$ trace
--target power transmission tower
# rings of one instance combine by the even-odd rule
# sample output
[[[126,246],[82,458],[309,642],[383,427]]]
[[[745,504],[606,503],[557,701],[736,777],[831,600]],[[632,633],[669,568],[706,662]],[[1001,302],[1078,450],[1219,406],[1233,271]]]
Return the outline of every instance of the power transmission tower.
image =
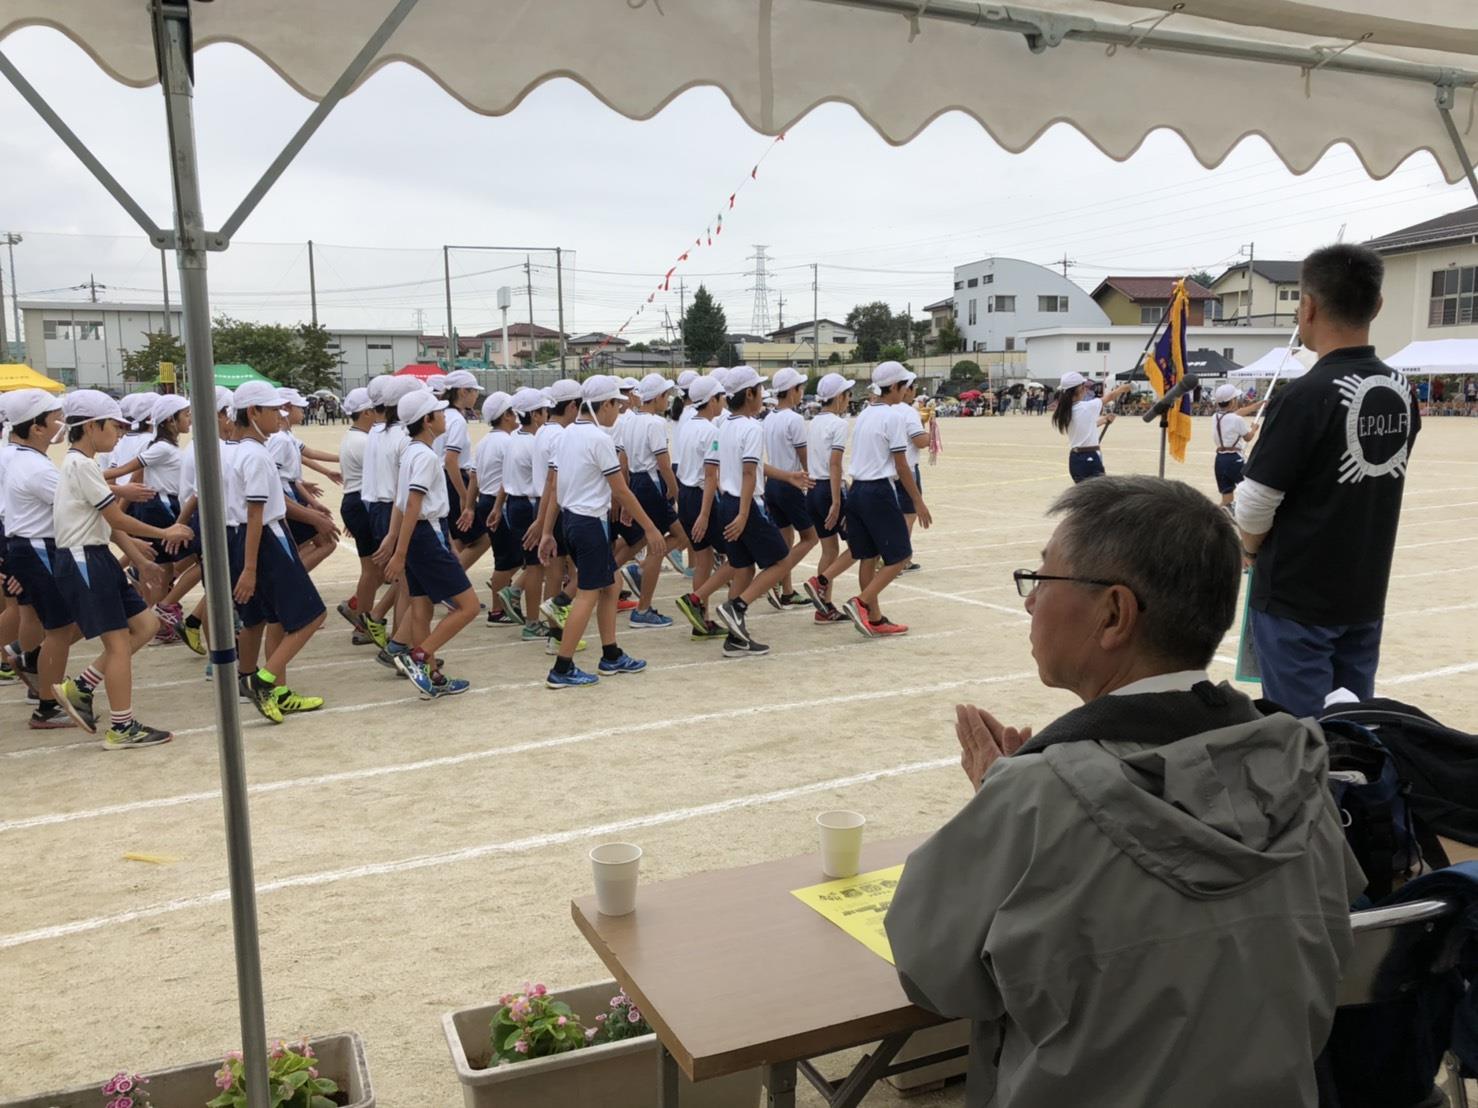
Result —
[[[765,245],[754,245],[755,253],[748,258],[755,263],[753,278],[754,284],[748,289],[754,293],[754,298],[751,321],[751,333],[767,337],[771,330],[770,321],[767,258]]]

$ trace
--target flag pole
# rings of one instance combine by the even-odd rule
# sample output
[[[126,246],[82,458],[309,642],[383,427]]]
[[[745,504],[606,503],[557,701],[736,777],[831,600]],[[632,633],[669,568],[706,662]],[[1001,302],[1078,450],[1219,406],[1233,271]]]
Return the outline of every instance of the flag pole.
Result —
[[[1260,424],[1271,398],[1274,388],[1280,379],[1289,360],[1293,355],[1293,351],[1296,347],[1299,334],[1299,328],[1296,323],[1287,345],[1284,350],[1284,354],[1271,381],[1254,418],[1255,423]]]
[[[1139,368],[1143,366],[1144,359],[1157,341],[1168,322],[1174,299],[1172,295],[1160,320],[1156,325],[1139,356],[1134,368]],[[1100,442],[1111,427],[1112,423],[1106,425],[1100,435]],[[1168,428],[1168,421],[1164,421],[1163,426]],[[1116,378],[1116,371],[1112,376]],[[1163,464],[1161,475],[1163,477]]]

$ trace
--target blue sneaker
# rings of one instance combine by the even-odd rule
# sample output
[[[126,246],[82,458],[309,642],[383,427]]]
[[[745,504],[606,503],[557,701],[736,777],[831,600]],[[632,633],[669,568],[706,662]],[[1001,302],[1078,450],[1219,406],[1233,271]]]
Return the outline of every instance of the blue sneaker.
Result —
[[[635,596],[639,597],[642,589],[642,576],[640,567],[633,561],[621,567],[620,574],[628,590]]]
[[[630,622],[633,627],[667,627],[672,625],[673,620],[657,611],[654,607],[645,611],[635,610],[630,613]]]
[[[644,660],[638,660],[623,652],[616,660],[601,659],[598,666],[599,672],[603,674],[633,674],[641,672],[648,666]]]
[[[668,549],[665,553],[665,558],[668,563],[677,573],[687,575],[687,571],[684,565],[682,551],[677,549]]]
[[[377,660],[387,665],[396,672],[399,676],[411,678],[416,665],[411,656],[411,648],[392,642],[380,653],[384,658],[377,657]]]
[[[438,672],[430,674],[430,691],[421,693],[423,698],[435,699],[459,694],[467,691],[470,687],[470,683],[467,679],[448,678]]]
[[[430,699],[434,694],[435,685],[429,667],[424,664],[418,664],[412,661],[408,653],[403,655],[397,655],[397,664],[417,689],[423,699]]]
[[[599,679],[596,675],[585,672],[576,667],[567,673],[559,673],[551,669],[546,678],[546,687],[557,690],[561,689],[587,686],[597,684]]]

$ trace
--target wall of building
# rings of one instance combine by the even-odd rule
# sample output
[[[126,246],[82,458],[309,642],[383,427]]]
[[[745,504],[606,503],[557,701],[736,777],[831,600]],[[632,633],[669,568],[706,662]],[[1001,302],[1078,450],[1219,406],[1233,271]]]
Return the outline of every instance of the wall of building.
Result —
[[[836,325],[827,320],[821,320],[816,329],[816,337],[823,347],[830,345],[851,345],[855,340],[855,334],[851,329],[841,325]],[[813,337],[813,329],[809,326],[801,330],[773,336],[778,342],[785,343],[805,344],[809,347]]]
[[[1383,305],[1372,326],[1372,341],[1379,356],[1390,356],[1412,341],[1452,338],[1478,338],[1478,309],[1474,309],[1470,324],[1434,325],[1430,323],[1432,277],[1434,272],[1478,266],[1478,245],[1466,244],[1385,256],[1386,270],[1383,292]]]
[[[1296,324],[1298,282],[1275,284],[1254,270],[1250,299],[1253,326],[1276,326],[1285,323],[1290,328]],[[1227,274],[1212,287],[1220,302],[1220,313],[1223,320],[1245,320],[1248,314],[1249,290],[1245,271]]]
[[[1110,320],[1086,291],[1055,271],[1020,259],[992,258],[957,267],[954,272],[956,321],[968,350],[1000,351],[1018,347],[1017,337],[1024,332],[1059,326],[1107,326]],[[1066,312],[1040,310],[1039,297],[1067,298]],[[994,311],[991,298],[1015,296],[1013,310]]]
[[[341,374],[346,388],[358,387],[371,377],[387,371],[392,372],[419,359],[419,339],[416,331],[342,331],[330,330],[330,348],[340,356]]]
[[[740,361],[762,371],[792,365],[805,369],[813,363],[813,347],[808,341],[804,343],[744,343],[737,345]],[[846,363],[855,347],[851,344],[828,343],[823,341],[814,353],[815,357],[823,367],[834,352]]]
[[[1071,370],[1100,380],[1111,373],[1122,378],[1141,364],[1144,347],[1155,330],[1150,326],[1047,329],[1024,337],[1027,371],[1032,379],[1054,382]],[[1246,365],[1270,350],[1287,346],[1288,332],[1275,328],[1243,328],[1192,326],[1186,332],[1188,350],[1207,348],[1223,354],[1239,365]]]
[[[91,388],[118,388],[122,386],[123,354],[140,349],[146,344],[146,333],[161,331],[166,327],[164,309],[151,310],[143,306],[91,306],[86,304],[36,307],[22,302],[23,325],[33,368],[69,386]],[[179,310],[171,310],[169,326],[173,334],[181,334],[182,320]],[[45,338],[49,326],[56,338]]]

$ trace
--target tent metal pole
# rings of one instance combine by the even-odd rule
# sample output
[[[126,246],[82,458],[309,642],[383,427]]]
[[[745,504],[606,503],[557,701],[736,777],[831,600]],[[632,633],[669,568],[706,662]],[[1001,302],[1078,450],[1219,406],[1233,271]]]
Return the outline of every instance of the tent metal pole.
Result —
[[[447,363],[446,370],[448,374],[454,371],[456,367],[456,359],[459,349],[453,349],[455,345],[450,270],[449,265],[449,253],[450,247],[443,245],[445,294],[447,321]]]
[[[1473,162],[1467,151],[1462,138],[1451,115],[1451,109],[1455,101],[1455,88],[1449,84],[1437,87],[1436,103],[1445,128],[1457,154],[1468,183],[1476,198],[1478,198],[1478,181]]]
[[[312,111],[304,122],[218,231],[210,235],[212,249],[224,249],[239,228],[332,111],[369,67],[394,32],[415,7],[420,0],[399,0],[396,5]]]
[[[237,694],[233,604],[229,579],[221,453],[217,424],[207,276],[207,251],[193,115],[193,48],[188,0],[152,0],[156,52],[165,105],[170,150],[184,344],[191,377],[191,402],[201,515],[210,656],[216,678],[213,683],[216,704],[242,1048],[249,1108],[268,1108],[269,1098],[264,1006],[247,788]]]

